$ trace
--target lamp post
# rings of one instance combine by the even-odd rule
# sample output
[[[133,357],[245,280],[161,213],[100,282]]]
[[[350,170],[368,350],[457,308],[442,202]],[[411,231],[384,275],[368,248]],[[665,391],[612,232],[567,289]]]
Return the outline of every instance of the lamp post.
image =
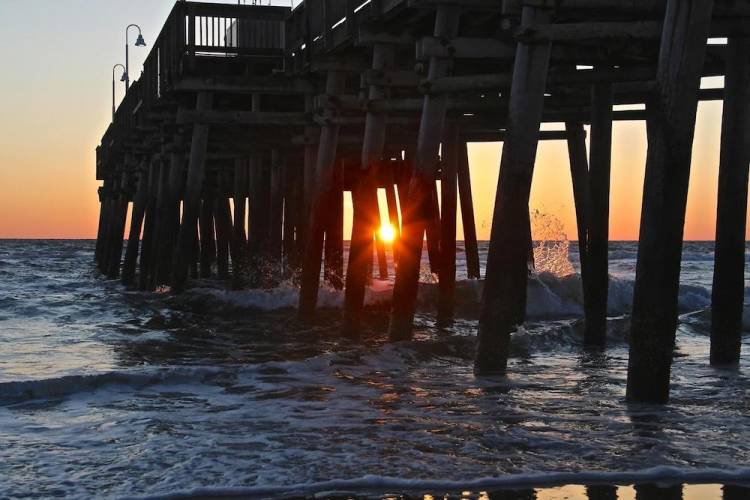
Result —
[[[126,67],[118,63],[113,66],[112,71],[112,120],[114,123],[116,109],[115,102],[115,70],[119,67],[123,69],[123,73],[120,79],[121,82],[126,82],[127,72]],[[127,86],[125,90],[127,93]]]
[[[138,25],[134,24],[129,24],[126,29],[126,43],[125,74],[126,90],[130,87],[129,66],[129,41],[128,36],[131,28],[137,28],[139,33],[136,41],[134,46],[141,47],[145,47],[146,45],[145,41],[142,35],[141,29]]]

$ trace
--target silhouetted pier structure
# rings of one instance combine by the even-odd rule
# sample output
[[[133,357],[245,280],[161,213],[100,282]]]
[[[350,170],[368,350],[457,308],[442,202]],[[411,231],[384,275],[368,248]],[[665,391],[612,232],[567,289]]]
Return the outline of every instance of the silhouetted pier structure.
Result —
[[[315,313],[321,276],[345,292],[344,330],[349,336],[358,333],[368,273],[375,253],[382,277],[391,273],[376,233],[381,224],[377,189],[385,189],[389,218],[399,234],[390,339],[410,339],[425,235],[432,268],[439,276],[438,317],[443,323],[452,320],[456,277],[456,216],[460,198],[470,279],[480,277],[466,143],[504,141],[484,290],[476,364],[478,375],[505,372],[511,331],[524,321],[530,240],[529,198],[538,140],[567,140],[578,223],[586,321],[585,343],[600,348],[606,340],[607,260],[612,123],[617,120],[646,120],[649,142],[631,334],[628,398],[635,401],[666,402],[678,315],[677,304],[683,231],[697,105],[700,100],[725,100],[722,130],[711,361],[719,365],[739,362],[744,294],[745,219],[750,151],[750,2],[741,0],[308,0],[296,8],[177,2],[145,63],[142,77],[129,89],[97,151],[97,178],[103,181],[96,259],[103,273],[146,291],[167,284],[176,292],[184,290],[191,276],[228,278],[235,287],[257,287],[301,269],[299,317],[309,320]],[[344,277],[343,192],[352,191],[354,222],[347,273]],[[701,76],[726,76],[725,89],[700,89]],[[565,123],[564,131],[541,130],[544,123]],[[129,236],[123,233],[130,203],[132,224]],[[708,45],[709,38],[728,38],[728,44]],[[584,124],[591,124],[588,152]]]

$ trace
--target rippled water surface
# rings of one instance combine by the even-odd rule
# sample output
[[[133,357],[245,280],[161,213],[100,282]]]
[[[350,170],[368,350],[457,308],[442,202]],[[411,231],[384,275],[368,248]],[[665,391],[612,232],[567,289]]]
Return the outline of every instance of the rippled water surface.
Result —
[[[324,289],[320,301],[329,306],[314,325],[299,325],[292,310],[297,292],[289,285],[274,290],[228,293],[208,281],[182,297],[125,291],[118,283],[105,281],[93,269],[93,242],[0,241],[0,496],[51,495],[78,497],[158,496],[182,492],[267,496],[349,491],[365,494],[480,492],[508,487],[598,482],[629,484],[640,481],[739,483],[750,481],[750,368],[746,354],[738,371],[715,370],[708,365],[708,332],[712,244],[686,244],[680,305],[682,311],[670,404],[664,407],[625,405],[624,396],[627,362],[626,336],[636,252],[635,244],[617,242],[611,249],[609,348],[603,355],[582,352],[580,279],[544,273],[531,281],[529,292],[529,324],[515,334],[508,377],[477,379],[472,373],[478,283],[459,282],[459,320],[450,329],[437,329],[426,304],[418,316],[415,342],[386,345],[387,308],[372,305],[363,341],[355,343],[339,339],[341,295]],[[375,283],[368,300],[376,304],[389,295],[388,283]],[[704,495],[720,498],[720,487],[696,487]],[[539,498],[566,498],[560,489],[537,493]],[[432,288],[424,285],[421,303],[428,304]],[[743,337],[744,355],[749,352],[750,336]]]

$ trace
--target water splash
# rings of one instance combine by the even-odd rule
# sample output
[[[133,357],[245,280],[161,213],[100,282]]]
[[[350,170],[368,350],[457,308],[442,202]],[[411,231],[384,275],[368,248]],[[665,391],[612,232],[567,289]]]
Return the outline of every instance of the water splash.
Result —
[[[567,238],[563,222],[555,216],[537,209],[533,209],[530,214],[531,218],[532,235],[534,242],[534,269],[537,274],[549,273],[559,277],[571,275],[575,272],[569,257],[569,242]]]

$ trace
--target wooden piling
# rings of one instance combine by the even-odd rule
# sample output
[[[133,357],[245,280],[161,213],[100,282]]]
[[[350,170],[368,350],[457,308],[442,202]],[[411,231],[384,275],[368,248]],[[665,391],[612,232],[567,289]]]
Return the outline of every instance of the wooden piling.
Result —
[[[204,178],[209,132],[209,126],[202,123],[195,123],[192,138],[190,155],[183,207],[183,216],[174,260],[172,290],[178,293],[186,289],[188,271],[193,253],[192,249],[197,236],[197,222],[200,210],[201,192]],[[196,110],[200,112],[208,111],[211,107],[212,95],[207,92],[199,92],[197,99]]]
[[[236,246],[234,242],[234,231],[230,205],[226,192],[224,183],[222,182],[219,189],[217,197],[214,204],[214,211],[215,225],[217,240],[217,275],[219,279],[224,280],[228,279],[230,275],[230,255],[236,256]]]
[[[146,205],[148,196],[148,173],[143,164],[138,174],[137,188],[133,203],[130,228],[121,277],[121,282],[128,287],[134,283],[136,270],[137,260]]]
[[[249,158],[248,237],[249,265],[248,271],[250,286],[256,288],[262,285],[266,277],[266,267],[269,261],[270,249],[270,219],[269,214],[271,210],[271,184],[270,165],[264,155],[256,154]]]
[[[393,306],[388,335],[393,342],[410,339],[412,335],[413,319],[418,289],[423,240],[430,216],[434,214],[431,208],[436,169],[440,142],[442,138],[447,106],[447,95],[427,95],[424,99],[417,148],[417,156],[413,166],[408,191],[408,198],[406,206],[402,204],[402,242],[399,252],[399,261],[393,295]],[[450,39],[457,35],[460,18],[460,7],[440,4],[437,9],[434,31],[436,37]],[[428,77],[433,80],[447,75],[452,65],[451,60],[431,57]]]
[[[213,275],[213,265],[216,259],[217,252],[215,235],[214,212],[215,195],[213,185],[209,189],[205,190],[199,217],[200,259],[200,274],[203,279],[211,278]]]
[[[567,141],[576,217],[581,277],[584,290],[587,281],[586,264],[588,249],[588,234],[587,211],[589,183],[588,179],[589,173],[585,131],[582,123],[566,122]]]
[[[155,229],[156,227],[156,235],[153,239],[151,253],[153,260],[153,264],[149,278],[149,290],[155,290],[160,286],[166,284],[169,276],[164,273],[165,260],[164,259],[165,251],[164,247],[167,243],[165,236],[168,232],[167,227],[168,223],[170,163],[162,161],[160,165],[155,204],[156,216]]]
[[[396,249],[400,240],[401,226],[399,215],[399,211],[396,192],[391,168],[391,177],[389,183],[385,186],[385,191],[389,222],[394,231],[394,240],[392,245],[394,261],[396,260]]]
[[[452,323],[454,317],[455,303],[456,275],[457,200],[458,196],[457,185],[457,174],[460,152],[460,145],[459,128],[455,125],[447,126],[443,147],[443,157],[441,173],[441,229],[440,254],[439,293],[437,317],[439,324],[444,325]]]
[[[327,201],[329,207],[328,216],[325,232],[325,259],[324,276],[326,281],[336,290],[344,290],[344,270],[343,259],[344,253],[343,244],[344,236],[343,232],[344,216],[343,175],[343,163],[339,161],[334,177],[334,182]]]
[[[101,209],[100,220],[101,218],[100,231],[101,235],[98,241],[95,254],[95,260],[97,268],[101,273],[103,270],[103,265],[107,251],[108,236],[109,232],[110,220],[112,190],[111,188],[112,178],[108,178],[100,189]]]
[[[588,236],[587,253],[587,278],[584,284],[585,325],[584,334],[584,345],[602,348],[606,343],[606,326],[609,278],[608,271],[609,207],[612,137],[613,90],[611,82],[593,84],[592,92],[591,145],[588,183],[589,181],[588,198],[589,215],[587,221]]]
[[[129,202],[129,196],[128,192],[129,188],[130,172],[125,171],[122,175],[118,195],[114,207],[114,217],[111,236],[111,248],[108,259],[106,273],[108,278],[113,279],[117,279],[120,275],[120,268],[122,256],[124,235]]]
[[[248,168],[247,159],[237,159],[234,163],[233,179],[234,183],[233,188],[233,225],[235,246],[233,258],[232,275],[232,284],[233,288],[238,289],[242,287],[244,279],[244,275],[247,271],[248,254],[246,225],[247,219]]]
[[[376,177],[385,146],[387,113],[371,111],[367,113],[361,159],[356,186],[352,191],[353,213],[353,224],[346,280],[344,323],[344,333],[350,336],[355,335],[359,332],[369,264],[372,258],[372,247],[373,235],[377,230],[379,215]],[[386,71],[393,66],[394,51],[392,47],[382,44],[376,44],[373,48],[372,70],[377,71]],[[372,100],[387,97],[387,90],[377,85],[370,85],[369,96]]]
[[[638,258],[631,325],[627,396],[631,402],[667,403],[669,396],[670,372],[675,340],[682,244],[693,140],[700,82],[713,6],[713,0],[668,0],[663,30],[656,82],[656,94],[653,102],[649,103],[648,147]]]
[[[428,215],[426,229],[425,228],[428,254],[428,260],[432,274],[439,275],[441,268],[441,243],[442,239],[441,234],[441,214],[439,202],[439,196],[436,182],[432,182],[430,189],[430,197],[428,205]]]
[[[271,154],[270,170],[269,217],[269,261],[275,274],[279,272],[282,259],[283,215],[283,159],[279,149],[272,149]]]
[[[503,151],[491,233],[475,363],[475,372],[480,375],[506,372],[511,332],[518,323],[520,306],[526,303],[529,244],[531,237],[528,224],[529,210],[528,205],[540,127],[544,105],[544,98],[551,47],[549,42],[530,43],[519,42],[516,50],[508,114],[508,125]],[[547,24],[550,18],[550,10],[526,5],[522,12],[522,26],[529,28],[537,24]]]
[[[315,172],[315,181],[309,183],[312,191],[309,213],[309,222],[306,232],[306,241],[301,278],[301,284],[299,306],[299,318],[305,320],[313,319],[317,303],[323,247],[323,240],[327,216],[326,211],[334,185],[334,178],[340,126],[334,122],[329,122],[321,128]],[[345,74],[337,71],[330,71],[327,76],[326,93],[330,96],[335,96],[343,92],[346,81]]]
[[[148,186],[147,195],[146,210],[144,218],[144,228],[140,251],[138,279],[138,289],[142,291],[148,291],[150,282],[149,278],[154,265],[152,252],[154,239],[158,237],[156,224],[157,220],[156,207],[156,192],[158,188],[158,180],[160,168],[160,164],[156,159],[152,158],[149,163]]]
[[[733,38],[728,39],[719,175],[719,184],[716,232],[715,263],[712,292],[712,312],[710,361],[712,365],[737,365],[740,359],[745,284],[746,212],[748,197],[748,168],[750,157],[750,38]]]
[[[467,275],[468,279],[481,279],[479,254],[474,209],[468,153],[467,143],[461,139],[458,159],[457,170],[458,187],[463,225],[464,237],[464,245],[466,257]]]
[[[284,164],[282,173],[283,181],[283,219],[282,254],[282,266],[285,279],[288,277],[296,266],[299,258],[297,242],[297,227],[299,224],[298,216],[300,211],[298,207],[302,193],[301,184],[301,177],[297,174],[297,170],[292,168],[288,164]]]
[[[586,492],[588,500],[618,500],[617,486],[605,485],[594,485],[586,487]]]
[[[119,192],[119,184],[121,178],[119,176],[113,178],[107,190],[106,217],[107,222],[104,229],[104,234],[102,247],[98,267],[101,272],[106,275],[108,271],[108,266],[113,248],[112,242],[113,238],[114,228],[116,224],[116,209]]]
[[[185,184],[185,155],[183,149],[183,142],[181,136],[177,133],[173,143],[175,150],[169,155],[169,173],[164,213],[163,211],[164,222],[161,226],[163,232],[161,237],[163,241],[159,248],[158,262],[159,272],[158,281],[162,284],[168,284],[172,275],[173,257],[180,226],[181,216],[180,206]]]

